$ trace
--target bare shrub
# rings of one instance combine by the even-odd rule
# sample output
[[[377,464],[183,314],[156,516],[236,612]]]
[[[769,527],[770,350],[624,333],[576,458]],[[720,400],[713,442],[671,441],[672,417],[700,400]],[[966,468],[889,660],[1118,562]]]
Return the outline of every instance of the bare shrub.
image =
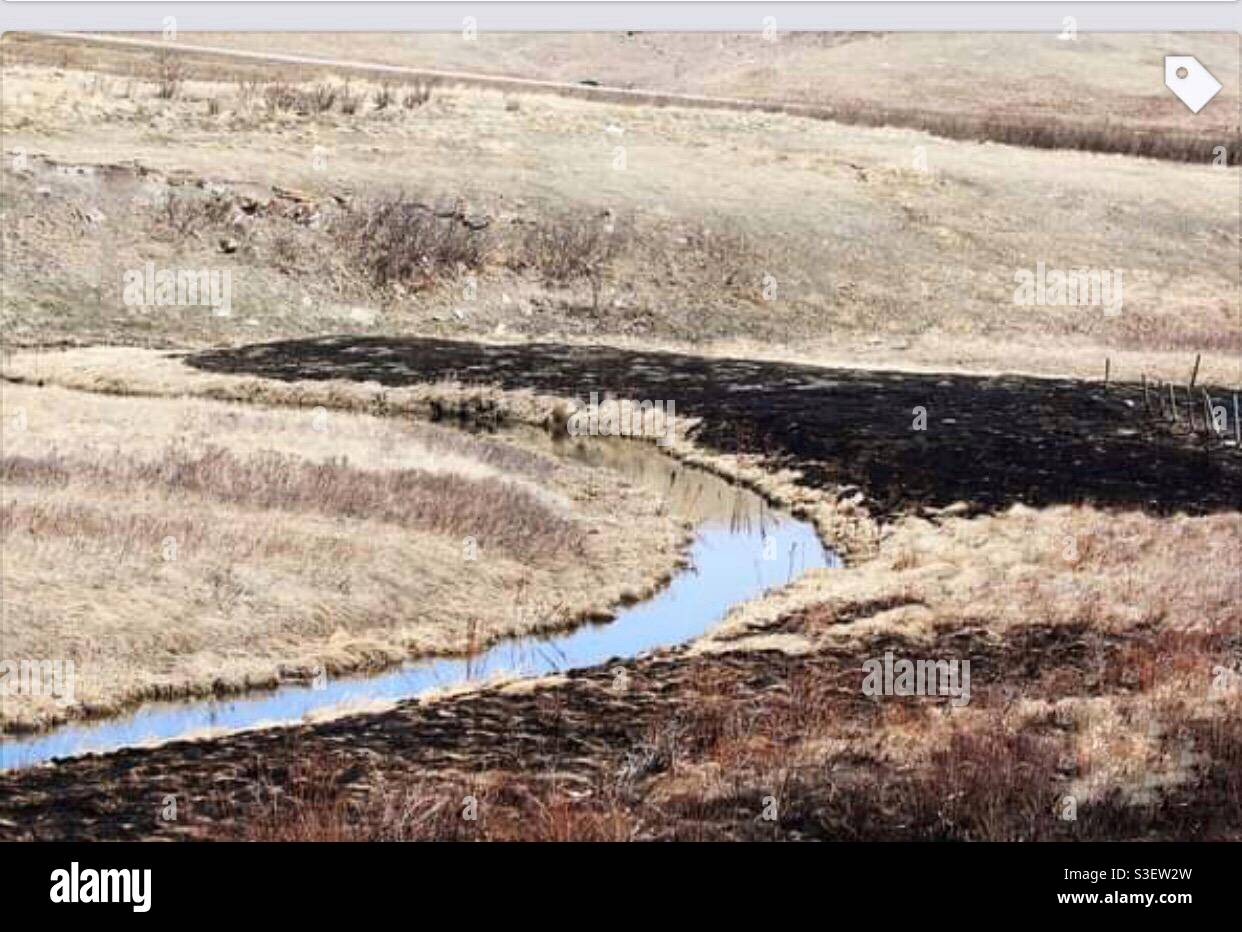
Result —
[[[339,101],[343,112],[353,112],[357,104],[357,99],[350,96],[348,85],[335,86],[328,83],[317,84],[307,90],[284,82],[277,82],[266,86],[263,93],[264,101],[270,115],[280,112],[294,112],[300,114],[326,113],[332,109]],[[248,87],[243,92],[247,97],[254,91]]]
[[[562,285],[585,281],[590,285],[593,309],[598,311],[604,276],[611,263],[620,252],[626,239],[609,215],[588,217],[563,216],[527,227],[518,248],[519,264],[536,269],[547,282]]]
[[[432,81],[418,80],[413,86],[408,88],[402,97],[402,105],[407,109],[415,109],[429,102],[432,96],[433,85]]]
[[[757,287],[761,263],[757,257],[757,250],[750,236],[738,229],[728,228],[713,230],[705,226],[687,233],[684,237],[687,248],[680,255],[687,261],[695,265],[713,287],[722,287],[728,289],[743,289]]]
[[[277,112],[293,110],[298,106],[300,95],[292,86],[286,83],[281,82],[267,85],[264,89],[264,101],[270,115]]]
[[[332,109],[338,94],[337,88],[325,83],[316,85],[309,93],[308,98],[314,112],[326,112]]]
[[[189,236],[200,230],[223,224],[232,214],[232,206],[228,199],[218,194],[203,196],[170,192],[159,204],[156,210],[156,224],[182,237]]]
[[[390,86],[386,83],[376,90],[372,96],[373,103],[376,110],[384,110],[392,103],[394,95]]]
[[[240,103],[248,105],[258,92],[260,84],[257,80],[247,79],[238,79],[235,96]]]
[[[156,95],[159,99],[170,100],[177,96],[185,76],[185,71],[183,63],[175,53],[164,50],[159,53],[156,63],[157,87]]]
[[[332,227],[336,236],[374,286],[383,287],[399,283],[419,287],[428,286],[439,276],[482,267],[491,245],[485,231],[472,230],[453,217],[439,217],[427,206],[400,195],[394,198],[380,199],[365,203],[336,222]]]
[[[361,103],[361,95],[357,93],[352,92],[347,82],[341,88],[339,94],[339,108],[341,113],[347,115],[352,115],[356,113]]]
[[[300,255],[299,245],[295,237],[287,233],[279,233],[271,239],[271,249],[276,266],[284,272],[298,271],[298,262]]]

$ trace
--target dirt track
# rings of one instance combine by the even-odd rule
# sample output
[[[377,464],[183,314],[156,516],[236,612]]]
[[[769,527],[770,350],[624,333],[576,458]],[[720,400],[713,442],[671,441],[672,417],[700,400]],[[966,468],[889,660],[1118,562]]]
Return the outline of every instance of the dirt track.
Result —
[[[1147,422],[1141,387],[1060,380],[825,369],[806,366],[550,344],[497,346],[429,339],[343,337],[278,343],[202,353],[187,361],[206,370],[285,379],[349,378],[393,385],[451,377],[586,399],[591,391],[638,399],[675,401],[678,414],[706,420],[698,441],[722,452],[763,452],[772,466],[802,469],[807,485],[860,487],[879,516],[921,506],[937,508],[964,501],[976,512],[999,510],[1019,501],[1032,506],[1084,502],[1105,506],[1197,513],[1237,508],[1242,487],[1242,459],[1235,448],[1205,452],[1202,441]],[[926,431],[913,430],[916,406],[927,409]],[[1223,404],[1228,394],[1216,389],[1215,398]]]

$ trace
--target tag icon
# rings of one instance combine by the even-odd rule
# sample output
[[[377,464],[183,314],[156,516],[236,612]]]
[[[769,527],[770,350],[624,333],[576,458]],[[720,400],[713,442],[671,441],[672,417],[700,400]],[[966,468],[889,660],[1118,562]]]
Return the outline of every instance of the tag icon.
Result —
[[[1223,85],[1192,56],[1166,56],[1164,60],[1164,83],[1193,113],[1197,113],[1221,91]]]

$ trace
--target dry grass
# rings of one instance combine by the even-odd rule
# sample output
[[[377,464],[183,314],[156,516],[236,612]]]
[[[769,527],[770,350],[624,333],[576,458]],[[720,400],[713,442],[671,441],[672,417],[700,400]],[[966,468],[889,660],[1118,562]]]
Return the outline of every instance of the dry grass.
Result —
[[[575,799],[537,782],[532,785],[496,773],[471,780],[429,779],[424,782],[392,784],[378,768],[367,772],[324,754],[296,757],[290,766],[279,770],[256,763],[255,773],[248,774],[255,802],[246,810],[231,814],[242,824],[244,840],[289,842],[464,841],[617,842],[634,839],[642,829],[641,821],[617,797]]]
[[[741,608],[688,652],[693,684],[664,689],[657,717],[633,746],[616,745],[618,779],[587,788],[549,783],[519,768],[474,784],[443,773],[385,783],[384,773],[333,762],[302,761],[305,774],[270,778],[283,792],[266,794],[243,819],[248,837],[310,840],[436,838],[566,839],[831,837],[838,838],[1016,839],[1154,837],[1236,838],[1242,692],[1217,689],[1223,670],[1238,670],[1242,593],[1236,568],[1242,525],[1235,514],[1160,517],[1071,505],[1036,511],[1019,505],[999,515],[902,519],[882,529],[849,569],[816,572],[759,602]],[[7,374],[106,390],[247,397],[363,411],[377,402],[375,386],[269,384],[187,371],[175,358],[141,351],[99,349],[10,358]],[[931,699],[868,699],[859,693],[860,661],[888,649],[916,657],[970,657],[974,665],[971,703],[953,711]],[[762,653],[789,665],[759,693],[732,660]],[[217,570],[204,597],[220,607],[246,604],[247,579]],[[500,399],[519,419],[538,421],[556,401],[515,395]],[[38,513],[35,520],[89,527],[108,518],[104,515]],[[423,387],[385,395],[390,410],[410,410]],[[138,538],[152,542],[163,528],[149,519],[128,524]],[[228,448],[246,455],[256,442],[237,426]],[[481,803],[478,822],[461,819],[462,798],[469,793]],[[159,448],[153,434],[126,432],[138,450]],[[530,477],[534,463],[522,457],[505,471]],[[1071,822],[1054,815],[1070,796],[1078,812]],[[779,816],[771,823],[757,815],[774,798]],[[261,420],[246,429],[252,435],[275,435]],[[724,472],[748,467],[707,459]],[[811,497],[801,503],[813,511],[827,504]],[[767,487],[784,488],[784,479],[768,475]]]
[[[851,127],[790,116],[629,107],[551,97],[524,97],[520,110],[504,107],[513,94],[446,87],[415,109],[373,106],[375,84],[358,81],[348,93],[365,98],[360,113],[343,113],[340,78],[310,71],[286,86],[309,97],[306,117],[289,110],[268,117],[259,83],[247,104],[235,85],[187,80],[177,98],[153,103],[155,79],[126,97],[100,91],[97,73],[6,67],[6,133],[16,145],[67,164],[138,159],[147,174],[134,179],[115,169],[81,176],[31,157],[31,173],[7,175],[4,210],[22,229],[10,239],[10,298],[3,323],[10,340],[167,338],[185,345],[367,328],[455,336],[598,340],[884,365],[1099,375],[1108,354],[1121,378],[1180,373],[1201,349],[1215,380],[1237,381],[1236,216],[1232,168],[1099,158],[1058,150],[957,143],[910,130]],[[485,241],[488,236],[447,233],[449,259],[429,281],[419,269],[422,254],[436,267],[437,242],[395,264],[413,287],[376,293],[368,263],[341,262],[318,226],[341,209],[335,199],[382,200],[398,183],[391,169],[417,151],[417,192],[466,195],[470,210],[490,220],[498,248],[477,267],[477,295],[464,309],[455,270],[457,239]],[[98,286],[151,259],[173,267],[233,267],[238,313],[228,320],[183,314],[135,314]],[[133,187],[156,204],[161,184],[182,186],[187,179],[261,205],[226,233],[242,246],[225,260],[214,236],[153,237],[128,206]],[[560,217],[588,226],[606,210],[633,233],[600,274],[561,283],[523,260],[509,236],[560,226]],[[1037,263],[1124,272],[1124,311],[1112,319],[1089,307],[1017,307],[1012,275]],[[272,199],[272,185],[300,190],[307,201]],[[204,123],[204,101],[222,99],[220,118]],[[586,315],[581,289],[600,282]],[[617,144],[626,149],[626,170],[613,168]],[[317,111],[336,88],[332,110]]]
[[[671,104],[797,114],[859,125],[913,127],[950,138],[1117,153],[1202,162],[1212,159],[1214,147],[1225,144],[1231,163],[1238,164],[1236,90],[1230,81],[1237,44],[1224,34],[1182,35],[1182,49],[1197,56],[1227,84],[1218,102],[1195,118],[1171,102],[1146,77],[1145,66],[1168,51],[1161,34],[1083,34],[1064,42],[1054,34],[782,33],[765,42],[753,34],[492,34],[468,44],[450,35],[426,35],[416,44],[381,35],[353,34],[348,60],[475,74],[458,82],[652,107]],[[180,52],[198,75],[226,72],[303,75],[307,67],[222,58],[192,51],[194,45],[262,52],[282,51],[330,59],[343,57],[338,37],[314,34],[267,35],[238,33],[186,35]],[[20,36],[10,41],[26,60],[151,71],[150,49],[98,47]],[[906,106],[909,86],[920,85],[921,106]],[[516,86],[509,78],[555,83]],[[994,97],[979,101],[979,87],[989,88]],[[586,74],[604,87],[578,84]],[[948,67],[967,60],[971,67]],[[1069,94],[1075,107],[1063,105]]]
[[[616,723],[598,718],[600,684],[561,680],[544,684],[539,711],[514,707],[524,735],[533,730],[567,772],[546,762],[463,777],[455,768],[391,770],[381,759],[288,750],[287,765],[265,764],[248,777],[255,799],[211,831],[267,840],[420,840],[833,839],[1020,840],[1152,838],[1238,840],[1242,765],[1242,631],[1236,563],[1239,517],[1159,518],[1066,507],[1036,513],[1020,508],[998,517],[943,521],[944,547],[928,548],[935,535],[927,522],[909,521],[891,530],[875,559],[837,572],[816,574],[737,614],[675,666],[660,658],[630,668],[641,695],[604,701]],[[907,656],[970,658],[973,668],[971,702],[956,710],[934,699],[863,696],[860,661],[887,650]],[[455,704],[443,717],[486,722],[492,698],[481,709]],[[572,772],[587,747],[599,748],[590,780]],[[1013,580],[1026,581],[1017,597],[1004,595]],[[463,818],[472,796],[477,819]]]
[[[318,464],[268,451],[242,459],[220,446],[208,445],[197,451],[173,442],[158,459],[150,460],[123,454],[85,459],[56,452],[35,457],[7,455],[0,460],[0,481],[54,492],[77,480],[105,491],[129,490],[141,496],[157,490],[172,495],[206,498],[247,509],[299,513],[312,512],[335,518],[364,518],[447,536],[474,537],[481,546],[520,559],[542,555],[556,557],[582,554],[583,535],[573,522],[557,514],[532,493],[497,478],[477,479],[420,470],[401,470],[378,474],[349,467],[347,458],[333,458]]]
[[[175,100],[158,100],[154,72],[128,96],[100,86],[100,74],[9,63],[6,67],[5,137],[31,153],[29,173],[14,173],[7,159],[4,204],[10,273],[3,327],[11,342],[159,340],[189,346],[351,330],[515,339],[591,340],[877,366],[1030,371],[1098,376],[1108,355],[1117,377],[1136,379],[1142,373],[1182,378],[1196,352],[1206,352],[1204,379],[1237,381],[1236,180],[1229,169],[1014,146],[979,146],[914,131],[843,125],[787,115],[630,106],[524,94],[519,110],[506,106],[513,94],[445,87],[416,108],[372,105],[377,83],[357,80],[348,94],[363,98],[357,113],[344,113],[341,78],[311,69],[282,81],[308,103],[271,116],[262,102],[263,88],[282,84],[270,75],[245,95],[233,81],[187,80]],[[337,248],[322,228],[350,201],[379,201],[413,176],[415,193],[461,195],[472,214],[491,221],[484,235],[430,228],[417,255],[400,250],[393,270]],[[113,300],[110,284],[149,260],[168,267],[233,268],[236,312],[230,319],[195,313],[139,314]],[[1015,306],[1014,273],[1039,261],[1051,267],[1119,270],[1124,274],[1124,309],[1111,319],[1092,307]],[[523,259],[519,240],[530,229],[577,242],[560,218],[589,229],[606,210],[632,235],[602,264],[586,248],[586,272],[547,274]],[[198,182],[251,209],[215,228],[188,228],[184,236],[134,220],[130,194],[158,204],[165,186],[189,193]],[[474,262],[474,241],[496,244],[479,265],[474,299],[464,303],[456,262]],[[104,151],[110,165],[136,158],[144,172],[94,169]],[[204,102],[221,102],[217,117],[204,118]],[[616,146],[626,150],[624,171],[613,167]],[[300,201],[273,195],[273,188],[299,191]],[[235,252],[220,253],[219,238],[239,243]],[[870,57],[887,39],[854,50]],[[396,274],[400,286],[375,289]],[[272,160],[273,144],[289,158]]]
[[[97,393],[151,397],[191,397],[293,407],[308,410],[320,407],[333,411],[381,416],[403,416],[426,420],[454,419],[471,426],[493,426],[507,422],[542,425],[564,407],[562,400],[529,392],[503,392],[492,387],[442,381],[397,388],[348,380],[306,380],[292,383],[265,379],[204,372],[184,364],[178,354],[123,347],[92,347],[52,352],[27,351],[8,355],[0,363],[0,374],[12,381],[40,385],[51,385]]]
[[[586,467],[567,466],[508,443],[361,413],[320,410],[272,410],[214,401],[128,398],[10,384],[3,387],[4,453],[0,510],[5,598],[1,632],[6,656],[74,661],[77,704],[60,709],[51,697],[19,696],[5,702],[3,728],[45,726],[65,717],[111,713],[143,698],[212,694],[274,684],[314,669],[331,675],[389,664],[412,655],[475,650],[506,634],[563,627],[618,602],[623,593],[650,591],[676,559],[678,533],[636,489],[604,491],[588,480]]]
[[[705,684],[688,728],[704,750],[692,768],[651,792],[657,800],[686,802],[679,814],[681,831],[736,834],[747,829],[702,809],[703,800],[740,797],[752,801],[780,785],[785,827],[846,838],[1036,839],[1058,837],[1117,838],[1135,831],[1226,832],[1237,801],[1242,701],[1237,657],[1242,635],[1242,584],[1235,570],[1242,526],[1238,515],[1163,518],[1065,507],[1038,512],[1018,507],[1001,516],[947,520],[938,527],[911,518],[890,529],[875,559],[843,572],[809,577],[774,599],[744,608],[696,647],[699,654],[727,654],[771,645],[793,656],[841,656],[841,665],[799,675],[760,708],[733,700],[734,683]],[[899,656],[974,659],[971,703],[956,711],[926,700],[890,698],[866,704],[858,693],[861,659],[895,648]],[[1048,815],[1067,795],[1080,807],[1076,826]]]
[[[888,632],[916,641],[933,641],[939,632],[972,625],[999,634],[1034,624],[1054,627],[1084,625],[1104,635],[1172,625],[1185,630],[1236,629],[1241,623],[1242,582],[1234,571],[1242,530],[1242,518],[1235,512],[1196,518],[1177,516],[1164,518],[1132,512],[1108,512],[1085,506],[1061,506],[1040,510],[1015,505],[1006,512],[969,519],[904,518],[884,529],[873,557],[842,574],[813,573],[769,604],[757,603],[737,613],[698,649],[711,650],[752,630],[765,631],[777,615],[796,613],[809,603],[818,606],[796,629],[785,627],[812,646],[847,646]]]
[[[918,129],[946,139],[980,141],[1042,149],[1056,149],[1108,153],[1210,165],[1228,134],[1188,131],[1137,132],[1131,125],[1061,117],[1046,113],[1017,115],[947,112],[921,107],[879,107],[864,101],[854,101],[821,108],[795,105],[785,106],[780,112],[805,114],[856,125],[879,127],[888,126]],[[1226,145],[1225,164],[1242,165],[1242,153],[1237,144],[1238,138],[1236,128],[1232,135],[1234,146]]]
[[[626,736],[620,738],[585,712],[590,689],[551,683],[538,718],[522,725],[566,736],[575,749],[605,739],[609,754],[593,761],[604,778],[559,781],[521,763],[468,782],[453,771],[433,771],[421,780],[392,776],[379,764],[341,779],[348,762],[290,755],[309,771],[275,781],[281,808],[256,806],[239,819],[248,837],[289,839],[715,840],[805,838],[848,840],[1101,840],[1125,838],[1239,839],[1242,792],[1242,615],[1236,555],[1242,530],[1238,515],[1163,518],[1068,507],[1036,512],[1021,507],[991,518],[947,519],[937,528],[916,519],[892,528],[874,559],[843,570],[818,573],[734,614],[672,670],[637,664],[632,679],[655,690],[634,703]],[[860,690],[862,660],[889,649],[903,656],[971,659],[972,700],[962,709],[928,698],[866,697]],[[477,821],[462,818],[467,794],[477,802]]]

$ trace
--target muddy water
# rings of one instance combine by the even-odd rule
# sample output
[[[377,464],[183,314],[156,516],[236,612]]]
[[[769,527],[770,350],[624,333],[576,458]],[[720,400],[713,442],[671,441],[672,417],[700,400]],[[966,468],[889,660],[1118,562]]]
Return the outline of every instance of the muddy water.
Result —
[[[807,569],[840,565],[809,525],[767,505],[760,497],[706,472],[681,465],[648,444],[619,440],[555,440],[541,432],[531,432],[522,438],[558,456],[616,472],[661,498],[671,513],[693,522],[696,528],[688,565],[651,599],[619,610],[611,622],[584,625],[563,634],[509,638],[472,657],[413,661],[377,675],[340,678],[315,687],[299,684],[227,699],[148,703],[124,716],[88,723],[74,724],[32,737],[0,739],[0,770],[26,767],[53,759],[214,732],[237,731],[379,702],[407,699],[439,689],[499,675],[536,676],[590,666],[689,641],[716,624],[731,607],[785,583]]]

